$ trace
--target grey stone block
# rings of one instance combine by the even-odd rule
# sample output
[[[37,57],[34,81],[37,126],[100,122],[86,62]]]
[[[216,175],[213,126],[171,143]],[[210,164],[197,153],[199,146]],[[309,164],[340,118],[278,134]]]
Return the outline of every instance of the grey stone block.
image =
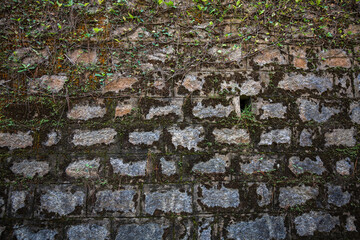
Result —
[[[307,201],[311,199],[315,199],[318,195],[319,193],[318,188],[308,187],[303,185],[301,186],[281,188],[280,187],[279,203],[280,207],[284,208],[291,207],[304,204]]]
[[[294,221],[296,230],[297,230],[297,234],[301,236],[313,236],[315,231],[324,232],[330,232],[335,226],[340,224],[339,219],[339,217],[334,217],[327,213],[312,211],[309,213],[305,213],[300,216],[296,217]]]

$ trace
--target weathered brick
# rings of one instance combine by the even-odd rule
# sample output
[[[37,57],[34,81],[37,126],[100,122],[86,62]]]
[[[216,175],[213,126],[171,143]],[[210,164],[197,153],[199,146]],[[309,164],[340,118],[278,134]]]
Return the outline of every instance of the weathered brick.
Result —
[[[203,106],[201,102],[198,102],[196,106],[193,108],[192,112],[194,116],[201,119],[215,117],[228,117],[231,112],[235,110],[234,109],[232,105],[226,106],[224,106],[220,104],[218,104],[214,107],[211,106],[207,107]]]
[[[10,200],[10,204],[12,213],[15,213],[20,209],[24,208],[26,205],[26,200],[27,200],[29,196],[29,192],[27,191],[12,191],[11,193]]]
[[[332,132],[329,132],[325,133],[325,142],[326,140],[325,146],[334,146],[332,145],[341,146],[346,146],[351,147],[355,145],[356,144],[355,133],[355,129],[353,128],[349,129],[333,129]]]
[[[284,221],[284,217],[280,216],[269,216],[268,214],[264,214],[261,218],[258,218],[252,221],[247,221],[237,222],[233,223],[227,227],[228,234],[227,237],[233,239],[262,239],[266,240],[275,239],[285,239],[287,234],[285,225]]]
[[[97,212],[108,211],[115,212],[119,212],[135,214],[135,203],[134,199],[136,192],[135,188],[129,187],[125,187],[125,189],[112,191],[113,190],[105,190],[97,192],[96,195],[95,211]]]
[[[229,167],[230,163],[229,159],[226,156],[217,154],[215,156],[208,161],[198,163],[193,166],[192,171],[202,173],[225,173],[226,169],[226,167]]]
[[[67,116],[69,119],[78,120],[87,120],[95,118],[103,118],[106,113],[106,108],[101,106],[99,106],[93,105],[95,106],[87,105],[76,105],[68,112]]]
[[[265,104],[261,106],[262,111],[263,109],[263,113],[260,118],[260,119],[277,118],[285,118],[286,110],[287,112],[287,108],[285,105],[284,107],[282,103],[275,103],[271,104]]]
[[[169,227],[166,225],[159,224],[155,223],[146,223],[144,224],[128,224],[122,225],[118,228],[117,233],[115,240],[132,239],[150,239],[159,240],[163,239],[164,232],[164,228],[165,229]]]
[[[259,172],[269,172],[275,170],[275,166],[276,160],[275,158],[269,158],[262,155],[253,155],[255,156],[248,157],[249,163],[240,163],[241,171],[242,172],[247,174],[251,174]]]
[[[43,239],[50,240],[55,240],[55,237],[59,234],[56,230],[46,229],[41,229],[37,231],[35,231],[25,226],[21,226],[23,227],[19,227],[14,230],[14,236],[19,240],[25,240],[29,239],[34,240],[39,240]]]
[[[155,107],[153,106],[151,107],[147,115],[146,114],[146,119],[153,119],[154,117],[161,116],[165,116],[169,114],[174,114],[178,116],[182,119],[183,117],[182,107],[183,103],[183,99],[176,99],[172,100],[170,105],[164,106]]]
[[[99,177],[98,172],[100,165],[100,160],[101,159],[98,158],[91,160],[80,160],[73,162],[69,164],[65,171],[68,176],[76,178],[97,178]]]
[[[308,172],[319,175],[323,175],[321,174],[326,171],[326,169],[323,165],[323,163],[318,155],[317,157],[316,155],[316,161],[311,160],[310,158],[305,158],[302,162],[299,157],[294,156],[289,159],[289,168],[295,175],[302,174]]]
[[[341,175],[350,175],[352,172],[354,168],[354,164],[351,162],[350,158],[347,158],[336,162],[336,171]]]
[[[228,128],[224,128],[222,129],[215,129],[214,128],[213,133],[215,137],[215,141],[222,143],[231,144],[246,144],[250,143],[250,137],[248,131],[245,129],[238,129],[234,128],[230,129]]]
[[[355,103],[351,103],[350,108],[350,115],[351,121],[355,123],[360,124],[360,102],[353,102]]]
[[[301,236],[313,236],[315,231],[324,232],[330,232],[335,226],[340,224],[339,219],[338,217],[334,217],[327,213],[312,211],[309,213],[305,213],[300,216],[296,217],[294,221],[296,230],[297,230],[297,234]]]
[[[332,204],[338,207],[344,206],[350,202],[351,194],[348,192],[343,192],[341,186],[337,186],[329,184],[327,187],[328,188],[327,193],[328,191],[328,203]]]
[[[333,67],[337,67],[350,68],[351,66],[351,62],[346,53],[346,52],[341,49],[330,49],[332,50],[324,51],[320,52],[319,56],[321,60],[321,64],[320,69],[324,69]]]
[[[262,50],[260,54],[259,54],[254,58],[254,62],[261,66],[263,66],[267,64],[274,63],[281,64],[279,65],[287,64],[287,60],[281,52],[277,49],[264,49],[266,50]]]
[[[109,228],[106,223],[84,223],[86,224],[82,224],[71,226],[69,227],[66,233],[69,240],[91,239],[102,240],[109,240],[110,238],[110,231],[107,229]]]
[[[312,131],[307,129],[303,129],[300,135],[300,146],[305,147],[313,146],[312,145]]]
[[[240,190],[227,188],[222,185],[221,188],[214,186],[210,188],[206,187],[202,185],[197,188],[201,189],[201,196],[203,197],[199,197],[200,202],[208,207],[215,207],[228,208],[230,207],[235,208],[239,206],[240,204],[240,198],[239,191]]]
[[[311,199],[315,199],[318,195],[319,193],[318,188],[315,188],[302,185],[303,186],[280,188],[279,203],[280,207],[284,208],[296,206],[294,205],[301,205],[305,203],[309,200]]]
[[[38,177],[42,177],[47,174],[50,170],[50,168],[49,163],[42,161],[37,161],[33,160],[27,161],[29,160],[22,160],[24,161],[14,163],[11,168],[10,168],[12,172],[18,175],[22,175],[25,177],[34,177],[36,174]]]
[[[134,177],[137,176],[145,176],[146,172],[146,161],[138,161],[134,162],[124,163],[123,159],[115,158],[110,158],[110,162],[113,168],[114,173],[120,174],[121,175]]]
[[[75,50],[69,54],[69,57],[72,63],[77,64],[81,63],[85,64],[89,64],[94,63],[97,61],[97,55],[96,50],[89,50],[77,49]]]
[[[162,173],[163,174],[168,175],[166,176],[170,176],[176,174],[176,163],[173,161],[166,161],[166,160],[163,156],[160,160],[161,167]]]
[[[316,90],[321,94],[333,88],[333,81],[330,76],[320,77],[313,74],[302,75],[293,73],[290,73],[285,75],[284,79],[279,82],[278,87],[286,90],[295,91],[304,89],[315,90]]]
[[[29,87],[30,93],[36,93],[40,90],[47,90],[53,93],[59,93],[63,88],[68,78],[67,76],[59,75],[44,75],[42,77],[30,80],[29,83]]]
[[[156,130],[152,132],[131,132],[129,135],[129,142],[135,145],[143,144],[147,145],[151,145],[155,142],[159,141],[161,135],[161,131],[160,130]]]
[[[196,151],[201,149],[196,145],[200,142],[204,140],[204,136],[200,136],[204,134],[204,128],[201,126],[195,126],[193,127],[189,126],[184,129],[183,130],[177,127],[173,127],[169,128],[168,129],[172,136],[172,142],[176,149],[179,146],[181,146],[188,149],[189,150],[193,149]]]
[[[30,134],[30,130],[29,132],[7,133],[0,132],[0,147],[7,147],[11,150],[21,148],[25,148],[33,145],[33,138]]]
[[[273,194],[273,191],[268,189],[265,183],[261,183],[257,188],[256,191],[257,195],[261,197],[261,199],[257,199],[259,200],[257,202],[260,207],[263,207],[269,205],[271,202]]]
[[[53,130],[51,132],[47,134],[47,140],[42,143],[45,146],[49,147],[57,144],[61,139],[61,133],[59,131]]]
[[[241,84],[240,90],[240,94],[246,96],[254,96],[260,93],[260,92],[262,88],[261,83],[257,81],[252,80],[248,80]]]
[[[115,142],[115,137],[117,133],[114,129],[108,128],[93,131],[87,130],[75,130],[73,137],[72,143],[76,146],[89,146],[97,144],[104,144],[108,145],[111,143]]]
[[[346,225],[345,227],[347,231],[352,231],[357,232],[357,229],[355,223],[356,220],[355,216],[348,216],[346,220]]]
[[[290,129],[286,129],[288,128],[284,129],[280,129],[272,130],[266,133],[265,132],[261,134],[261,140],[259,143],[259,145],[270,145],[274,143],[289,144],[290,144],[291,140],[291,133]]]
[[[122,77],[119,75],[114,75],[105,81],[105,85],[103,89],[103,93],[112,92],[119,93],[119,92],[132,87],[132,85],[139,81],[138,80],[137,78]]]
[[[203,80],[205,79],[198,80],[196,75],[192,74],[187,74],[189,75],[186,75],[182,83],[182,84],[188,91],[193,92],[197,90],[202,90],[203,85],[205,81]]]
[[[320,123],[324,122],[328,120],[334,115],[340,112],[338,109],[330,107],[321,106],[321,111],[318,109],[320,108],[319,103],[318,103],[304,99],[298,99],[297,104],[298,102],[299,106],[300,117],[302,121],[309,121],[313,120]]]

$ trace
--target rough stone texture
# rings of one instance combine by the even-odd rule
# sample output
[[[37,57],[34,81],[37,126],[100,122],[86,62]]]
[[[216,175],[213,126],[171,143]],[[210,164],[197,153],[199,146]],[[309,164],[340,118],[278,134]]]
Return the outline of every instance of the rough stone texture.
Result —
[[[176,166],[175,162],[171,161],[166,161],[165,158],[162,157],[160,160],[161,166],[162,174],[169,176],[176,174]]]
[[[354,223],[356,220],[355,216],[348,216],[346,220],[346,225],[345,227],[347,231],[356,231],[357,233],[357,229],[355,223]]]
[[[325,146],[331,146],[335,145],[338,146],[342,146],[340,145],[351,147],[355,145],[356,144],[356,140],[355,137],[356,133],[354,128],[350,128],[352,129],[334,129],[332,130],[334,131],[325,133],[325,142],[326,140]]]
[[[285,105],[284,107],[282,103],[276,103],[272,104],[266,104],[261,107],[262,111],[263,109],[263,113],[260,118],[260,119],[277,118],[285,118],[286,110],[287,112],[287,108]]]
[[[203,85],[205,81],[202,78],[201,82],[200,80],[197,80],[197,76],[191,74],[187,74],[189,75],[186,75],[182,83],[182,84],[188,91],[193,92],[197,90],[202,90]]]
[[[81,105],[77,105],[71,109],[68,113],[67,116],[69,119],[78,120],[87,120],[95,118],[103,118],[106,113],[106,108],[99,106]]]
[[[350,202],[351,194],[348,192],[343,192],[341,186],[329,185],[328,186],[328,203],[332,204],[338,207],[344,206]]]
[[[213,218],[206,218],[202,225],[198,227],[198,236],[200,240],[206,240],[211,239],[212,231],[211,226],[211,222],[215,219]]]
[[[267,188],[267,187],[265,183],[261,183],[257,188],[256,190],[257,196],[258,194],[261,198],[261,199],[257,201],[258,205],[261,207],[263,207],[268,205],[272,202],[271,201],[273,194],[273,192]]]
[[[220,104],[219,104],[214,107],[211,106],[207,107],[203,106],[201,102],[198,102],[196,106],[192,109],[194,110],[192,111],[194,116],[201,119],[213,117],[228,117],[229,115],[234,109],[232,105],[226,106],[226,107]]]
[[[338,109],[329,107],[322,106],[320,111],[319,112],[319,107],[320,107],[318,103],[304,99],[299,99],[298,101],[299,107],[300,117],[302,121],[309,121],[313,120],[320,123],[324,122],[328,120],[334,115],[340,112]]]
[[[215,141],[222,143],[231,144],[246,144],[250,143],[250,137],[248,131],[245,129],[239,129],[231,128],[233,129],[226,128],[222,128],[224,129],[215,129],[214,128],[213,133],[215,137]]]
[[[17,212],[20,209],[24,207],[25,207],[26,203],[25,202],[27,197],[29,193],[26,191],[13,191],[11,194],[10,201],[11,205],[11,209],[13,213]]]
[[[268,214],[264,214],[264,217],[258,218],[253,221],[244,221],[232,224],[227,227],[228,234],[227,237],[233,239],[239,240],[246,239],[262,239],[266,240],[275,239],[286,239],[286,228],[284,222],[284,217],[280,216],[269,216]]]
[[[36,174],[38,177],[42,177],[47,174],[50,170],[50,168],[49,163],[45,162],[38,161],[34,161],[22,160],[24,161],[18,162],[13,164],[11,168],[10,168],[12,172],[18,175],[22,175],[25,177],[34,177]]]
[[[289,168],[295,175],[302,174],[308,172],[319,175],[323,175],[321,174],[326,171],[325,166],[324,168],[323,163],[318,155],[317,157],[316,155],[316,161],[311,160],[310,158],[306,158],[302,161],[301,162],[299,157],[294,156],[289,159]]]
[[[42,89],[47,90],[53,93],[58,93],[62,90],[64,86],[66,81],[68,81],[68,77],[67,76],[57,75],[45,75],[41,77],[34,79],[29,82],[29,85],[30,93],[37,93],[39,89]]]
[[[61,139],[61,133],[55,130],[53,130],[48,134],[47,135],[47,139],[44,143],[43,141],[43,145],[49,147],[57,144]]]
[[[277,143],[290,144],[291,140],[291,133],[290,129],[277,129],[266,133],[265,132],[261,134],[261,140],[259,143],[259,145],[270,145],[273,143]]]
[[[157,130],[153,132],[131,132],[129,135],[129,142],[135,145],[143,144],[148,145],[152,145],[154,142],[159,141],[161,133],[161,131],[159,130]]]
[[[7,147],[11,150],[21,148],[25,148],[33,145],[33,138],[30,134],[30,130],[29,132],[7,133],[0,132],[0,147]]]
[[[146,114],[146,119],[152,119],[157,116],[165,116],[172,113],[178,116],[182,119],[183,117],[182,107],[183,103],[183,99],[176,99],[171,102],[171,105],[156,107],[152,106],[149,111],[147,115]]]
[[[308,187],[303,185],[301,186],[281,188],[280,187],[279,201],[279,205],[283,208],[292,207],[296,205],[301,205],[305,203],[307,201],[311,199],[315,199],[318,195],[319,193],[318,188]]]
[[[93,131],[87,130],[75,130],[75,131],[72,142],[75,146],[89,146],[97,144],[105,144],[107,145],[111,143],[115,142],[115,137],[117,133],[114,129],[108,128]]]
[[[285,58],[278,49],[272,49],[270,50],[264,50],[260,52],[262,53],[258,55],[254,58],[254,62],[261,66],[263,66],[270,63],[276,63],[281,65],[286,64],[287,64],[287,60]]]
[[[115,191],[108,190],[100,191],[96,194],[96,199],[95,208],[97,212],[106,211],[120,212],[131,213],[135,213],[135,203],[133,200],[136,193],[137,192],[133,189],[129,188],[127,189]]]
[[[98,240],[105,240],[110,239],[110,233],[107,229],[107,228],[101,225],[95,224],[82,224],[80,225],[72,226],[68,229],[67,234],[68,239],[71,240],[87,240],[91,239]]]
[[[333,80],[329,77],[319,77],[313,74],[307,74],[306,76],[298,74],[292,73],[289,74],[285,75],[284,79],[283,80],[279,82],[278,87],[286,90],[295,91],[305,89],[316,90],[320,93],[322,93],[333,88]]]
[[[210,159],[209,161],[203,162],[198,163],[193,166],[192,171],[196,172],[205,173],[225,173],[226,169],[229,165],[229,160],[223,155],[216,154],[215,157]]]
[[[253,80],[248,80],[241,85],[240,90],[240,94],[242,95],[249,96],[253,96],[258,95],[262,88],[261,85],[261,83]]]
[[[352,121],[353,122],[359,124],[360,124],[360,102],[353,102],[355,103],[351,103],[350,108],[350,117]]]
[[[300,146],[305,147],[313,146],[312,145],[312,135],[311,130],[305,129],[303,129],[300,135]]]
[[[56,189],[52,190],[47,190],[47,192],[41,196],[40,200],[41,204],[41,209],[45,210],[50,213],[55,213],[61,216],[64,216],[70,214],[75,211],[75,208],[79,206],[79,207],[83,207],[85,203],[85,199],[86,195],[83,191],[77,191],[73,193],[70,192],[66,192]]]
[[[202,195],[202,197],[200,197],[200,201],[205,205],[209,207],[218,207],[227,208],[231,207],[235,208],[239,206],[240,202],[240,198],[239,191],[236,189],[230,189],[223,186],[219,189],[215,186],[209,189],[208,189],[204,186],[200,186]]]
[[[297,230],[297,234],[301,236],[309,236],[314,235],[315,230],[316,231],[323,232],[330,232],[335,226],[341,224],[339,223],[339,219],[338,217],[334,217],[327,213],[312,211],[309,213],[305,213],[300,216],[296,217],[294,221],[296,230]]]
[[[77,64],[81,63],[86,64],[96,63],[97,59],[97,55],[96,50],[89,50],[76,49],[76,50],[70,53],[69,56],[71,62],[75,64]]]
[[[134,107],[130,104],[124,104],[116,106],[115,113],[115,117],[121,117],[131,113],[131,112],[133,108]]]
[[[275,167],[276,160],[271,158],[264,158],[264,156],[260,155],[256,155],[252,157],[251,157],[249,163],[240,163],[241,171],[242,172],[248,174],[250,174],[258,172],[267,172],[275,170],[274,165]]]
[[[97,178],[98,176],[98,172],[100,165],[100,160],[101,159],[98,158],[91,160],[80,160],[73,162],[69,164],[65,171],[68,176],[76,178]]]
[[[17,240],[55,240],[55,236],[59,233],[55,230],[46,229],[42,229],[38,231],[33,231],[27,227],[20,227],[14,231],[14,236],[15,236]]]
[[[350,175],[352,172],[354,168],[354,164],[351,162],[350,158],[347,158],[336,162],[336,170],[339,174],[344,176],[346,175]]]
[[[290,52],[291,56],[292,54],[294,58],[292,64],[297,68],[306,70],[307,68],[308,70],[307,64],[306,53],[305,49],[299,47],[295,47],[295,49],[291,49]]]
[[[112,92],[119,93],[119,92],[132,87],[132,85],[139,81],[135,78],[122,77],[118,75],[114,75],[111,79],[106,80],[105,85],[103,89],[103,93]]]
[[[176,213],[180,213],[184,212],[188,213],[192,213],[192,196],[186,192],[182,192],[177,189],[174,189],[166,191],[149,192],[145,192],[145,213],[153,215],[156,210],[159,210],[169,214],[171,212]]]
[[[201,149],[196,145],[204,139],[204,136],[199,136],[204,134],[204,128],[201,126],[195,126],[193,127],[189,126],[182,130],[180,128],[174,127],[168,128],[168,130],[172,136],[172,142],[176,149],[179,146],[181,146],[188,149],[189,150],[193,149],[196,151]]]
[[[322,60],[321,63],[320,69],[325,69],[329,67],[337,67],[350,68],[351,66],[351,62],[349,58],[347,56],[346,52],[341,49],[330,49],[332,50],[324,51],[320,52],[319,57]]]
[[[117,240],[121,240],[125,239],[130,240],[151,240],[149,239],[159,240],[163,239],[164,229],[168,227],[169,226],[153,223],[148,223],[144,224],[133,224],[121,225],[118,229],[117,234],[115,239]]]
[[[110,162],[113,168],[114,173],[120,174],[121,175],[125,175],[133,177],[138,176],[145,176],[146,172],[146,161],[141,161],[125,163],[124,164],[123,159],[113,158],[112,159],[111,157]]]

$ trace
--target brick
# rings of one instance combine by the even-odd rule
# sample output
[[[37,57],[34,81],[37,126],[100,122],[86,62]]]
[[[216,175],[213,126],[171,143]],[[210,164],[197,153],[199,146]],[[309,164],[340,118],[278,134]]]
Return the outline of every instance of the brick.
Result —
[[[302,121],[309,121],[313,120],[320,123],[325,122],[330,119],[333,115],[337,114],[340,112],[337,108],[327,107],[323,105],[321,107],[321,111],[319,110],[320,106],[319,103],[318,103],[304,99],[298,99],[297,103],[298,103],[299,106],[300,118]]]
[[[297,175],[302,174],[306,172],[308,172],[319,175],[323,175],[321,174],[326,171],[326,169],[323,165],[323,163],[319,156],[316,156],[316,161],[311,160],[310,158],[305,158],[302,162],[299,157],[294,156],[289,159],[289,168],[293,173]]]
[[[98,223],[88,223],[70,226],[67,231],[66,233],[69,240],[91,239],[102,240],[106,240],[110,239],[110,232],[106,223],[102,223],[100,222]]]
[[[268,133],[263,132],[261,135],[261,140],[259,143],[259,145],[270,145],[274,143],[286,144],[290,144],[291,140],[291,133],[290,129],[286,129],[288,128],[284,129],[278,129],[267,132]]]
[[[65,171],[68,176],[76,178],[97,178],[99,177],[98,172],[100,165],[100,160],[101,159],[98,158],[91,160],[80,160],[73,162],[69,164]]]
[[[327,213],[321,212],[312,211],[309,213],[305,213],[300,216],[296,217],[294,221],[296,230],[298,235],[301,236],[313,236],[315,231],[324,232],[330,232],[335,226],[340,224],[339,219],[338,217],[334,217]]]
[[[101,106],[81,105],[76,105],[68,112],[67,116],[69,119],[78,120],[87,120],[97,118],[103,118],[106,113],[106,108]]]
[[[230,207],[235,208],[239,206],[240,204],[240,198],[239,191],[240,190],[227,188],[222,185],[221,188],[214,186],[210,188],[206,187],[202,185],[198,187],[200,191],[201,188],[201,193],[202,197],[199,197],[200,202],[206,206],[209,207],[215,207],[228,208]]]
[[[319,56],[321,61],[320,69],[323,69],[335,67],[350,68],[351,66],[351,62],[346,53],[346,52],[341,49],[330,49],[332,50],[324,51],[320,52]]]
[[[47,134],[47,140],[42,143],[44,146],[49,147],[57,144],[61,139],[61,133],[59,131],[53,130],[51,132]]]
[[[36,174],[38,177],[42,177],[47,174],[50,170],[50,168],[49,163],[42,161],[37,161],[33,160],[27,161],[29,160],[22,160],[24,161],[14,163],[11,168],[10,168],[12,172],[18,175],[21,175],[25,177],[34,177]]]
[[[191,74],[187,74],[189,75],[186,75],[182,83],[182,84],[188,91],[193,92],[197,90],[202,90],[203,85],[205,81],[202,79],[203,80],[198,80],[196,75]]]
[[[132,87],[132,85],[139,81],[138,80],[137,78],[123,77],[116,75],[115,75],[105,81],[105,85],[103,89],[103,93],[112,92],[119,93],[119,92]]]
[[[135,145],[143,144],[147,145],[151,145],[155,142],[159,141],[161,135],[161,131],[160,130],[156,130],[152,132],[131,132],[129,135],[129,142]]]
[[[133,177],[140,176],[145,176],[146,172],[146,161],[138,161],[134,162],[124,163],[123,159],[114,158],[110,158],[110,162],[113,168],[114,173],[119,174],[125,176],[129,176]]]
[[[215,107],[211,106],[207,107],[203,106],[201,102],[198,102],[196,106],[193,108],[192,112],[194,116],[201,119],[215,117],[228,117],[231,112],[234,111],[234,107],[232,105],[226,106],[220,105],[222,104],[217,104]]]
[[[59,234],[56,230],[46,229],[41,229],[37,231],[35,231],[31,229],[28,227],[23,226],[23,227],[16,228],[14,231],[14,236],[18,239],[33,239],[35,240],[40,239],[53,240],[57,239],[55,237]]]
[[[315,199],[319,194],[318,188],[315,188],[302,185],[303,186],[280,188],[279,201],[279,203],[280,207],[285,208],[292,207],[297,205],[301,205],[305,204],[308,200],[313,199]]]
[[[355,129],[353,128],[349,129],[333,129],[332,132],[329,132],[325,133],[325,142],[326,140],[325,146],[334,146],[332,145],[341,146],[346,146],[351,147],[355,145],[356,144],[355,133]]]
[[[259,172],[269,172],[275,170],[275,167],[276,159],[272,158],[268,158],[264,156],[260,155],[255,155],[248,158],[248,160],[251,160],[247,163],[240,163],[241,171],[242,172],[247,174],[251,174]]]
[[[226,169],[226,167],[229,167],[230,163],[229,159],[226,156],[217,154],[214,157],[207,161],[198,163],[193,166],[192,171],[202,173],[225,173]]]
[[[328,196],[328,203],[332,204],[338,207],[341,207],[349,203],[350,202],[351,194],[348,192],[343,192],[341,186],[339,186],[328,184],[327,188]]]
[[[215,141],[222,143],[231,144],[246,144],[250,143],[250,137],[248,131],[245,129],[238,129],[234,128],[230,129],[228,128],[224,128],[222,129],[215,129],[213,130],[213,134],[215,137]]]
[[[291,91],[295,91],[304,89],[315,90],[319,93],[321,94],[329,90],[332,90],[333,86],[333,81],[329,76],[321,77],[315,75],[310,73],[311,74],[304,75],[306,76],[299,74],[291,73],[285,75],[284,79],[279,82],[278,87],[287,90]]]
[[[282,103],[275,103],[271,104],[265,104],[261,106],[262,111],[263,109],[263,113],[260,118],[260,119],[277,118],[285,118],[285,115],[287,111],[287,107],[285,105],[284,107]]]
[[[93,131],[87,130],[75,130],[73,137],[72,143],[76,146],[89,146],[97,144],[104,144],[108,145],[111,143],[115,142],[115,137],[117,133],[114,129],[108,128]]]
[[[168,128],[168,130],[172,136],[172,142],[176,149],[179,146],[181,146],[188,149],[189,150],[193,149],[196,151],[201,149],[196,145],[200,142],[204,140],[204,136],[200,136],[204,134],[204,128],[201,126],[195,126],[193,127],[189,126],[183,129],[183,130],[177,127],[172,127]]]
[[[68,77],[63,75],[44,75],[42,77],[30,80],[29,83],[29,87],[30,93],[37,93],[40,89],[43,90],[47,90],[53,93],[59,93],[63,88],[65,84],[68,80]]]
[[[7,147],[11,150],[15,149],[24,148],[28,147],[33,145],[33,138],[30,134],[30,131],[25,133],[26,132],[8,133],[0,132],[0,147]]]
[[[114,191],[110,190],[105,190],[97,192],[96,195],[95,211],[99,213],[100,212],[105,211],[118,212],[135,214],[135,203],[134,199],[136,192],[135,188],[129,187],[125,187],[125,189],[117,190]]]

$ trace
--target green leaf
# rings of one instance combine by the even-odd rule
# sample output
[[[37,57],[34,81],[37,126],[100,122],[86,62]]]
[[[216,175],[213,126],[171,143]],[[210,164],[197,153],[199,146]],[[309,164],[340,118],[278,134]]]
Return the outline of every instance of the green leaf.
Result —
[[[60,30],[62,29],[62,26],[58,23],[57,25]]]

